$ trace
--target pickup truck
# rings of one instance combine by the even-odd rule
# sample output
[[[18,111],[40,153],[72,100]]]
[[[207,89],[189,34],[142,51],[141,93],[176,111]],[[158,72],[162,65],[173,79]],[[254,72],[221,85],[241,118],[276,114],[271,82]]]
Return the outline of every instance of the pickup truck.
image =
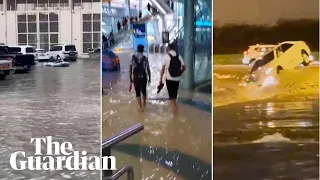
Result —
[[[13,67],[13,63],[12,59],[1,58],[0,56],[0,80],[4,80],[6,77],[7,76],[13,73],[14,72]]]
[[[15,71],[19,71],[21,70],[25,72],[27,72],[31,70],[35,64],[35,59],[33,55],[27,54],[24,55],[24,54],[13,52],[11,52],[9,47],[8,46],[0,45],[0,59],[4,59],[11,60],[13,64],[13,69],[14,67]]]

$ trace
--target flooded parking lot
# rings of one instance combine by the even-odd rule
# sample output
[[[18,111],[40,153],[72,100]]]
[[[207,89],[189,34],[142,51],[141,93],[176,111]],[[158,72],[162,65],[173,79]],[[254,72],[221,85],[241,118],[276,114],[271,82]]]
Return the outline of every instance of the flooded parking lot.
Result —
[[[43,179],[47,180],[52,179],[100,179],[100,171],[88,171],[15,171],[10,167],[9,160],[11,153],[18,151],[25,151],[29,157],[35,153],[34,145],[30,143],[30,138],[52,136],[54,140],[61,143],[67,141],[72,142],[74,150],[80,151],[84,150],[88,152],[88,156],[100,156],[100,96],[100,62],[91,60],[79,60],[70,64],[70,67],[47,67],[39,64],[30,73],[10,75],[6,80],[0,82],[0,100],[1,98],[0,115],[0,179],[8,180],[19,179]]]

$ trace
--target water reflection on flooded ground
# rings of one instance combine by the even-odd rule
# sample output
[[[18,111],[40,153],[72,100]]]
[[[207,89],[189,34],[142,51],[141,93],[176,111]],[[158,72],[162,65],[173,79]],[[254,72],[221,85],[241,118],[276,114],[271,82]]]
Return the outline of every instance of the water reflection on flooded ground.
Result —
[[[10,76],[4,81],[0,81],[0,95],[1,101],[0,112],[0,179],[8,180],[21,179],[41,179],[45,180],[54,179],[100,179],[100,171],[16,171],[11,168],[9,162],[10,155],[14,152],[19,151],[26,151],[28,157],[35,153],[34,144],[30,144],[30,138],[50,136],[53,136],[53,140],[60,142],[68,141],[72,143],[74,150],[80,151],[84,150],[88,152],[88,156],[100,156],[100,115],[100,85],[99,70],[100,66],[99,61],[83,60],[79,60],[78,62],[72,63],[66,68],[59,68],[47,67],[39,65],[32,72],[25,74],[17,74]]]
[[[197,108],[188,104],[180,104],[180,116],[177,120],[172,120],[167,102],[160,99],[167,97],[165,87],[158,96],[156,90],[159,81],[161,62],[161,55],[150,55],[149,57],[152,74],[152,82],[148,89],[149,97],[160,100],[156,100],[148,101],[147,110],[143,113],[138,112],[136,104],[134,92],[128,93],[129,83],[129,76],[128,71],[130,54],[125,54],[120,54],[121,64],[121,72],[104,72],[103,79],[104,90],[106,94],[103,98],[103,138],[107,137],[140,122],[144,124],[145,129],[137,135],[114,147],[113,153],[118,155],[119,166],[131,165],[134,167],[136,179],[174,179],[178,180],[191,179],[207,180],[212,179],[211,174],[211,113],[201,108]],[[181,92],[182,96],[180,98],[190,99],[201,102],[205,104],[212,100],[207,95]]]
[[[303,70],[298,69],[287,72],[280,76],[281,83],[274,92],[284,94],[286,98],[275,96],[264,100],[246,101],[242,99],[237,103],[237,98],[232,98],[234,103],[227,102],[228,105],[216,104],[213,110],[214,144],[214,161],[213,170],[214,178],[218,180],[232,180],[236,177],[241,180],[272,179],[318,179],[319,175],[319,103],[318,96],[314,93],[318,86],[317,69],[311,67]],[[223,95],[223,93],[230,96],[237,97],[236,93],[226,92],[232,83],[230,80],[220,80],[215,87],[217,94]],[[304,80],[300,76],[295,77],[311,70],[312,78]],[[234,68],[234,72],[229,74],[241,73]],[[295,91],[301,88],[301,92]],[[288,98],[290,94],[293,98]],[[217,89],[221,89],[220,93]],[[222,102],[223,97],[220,97]]]

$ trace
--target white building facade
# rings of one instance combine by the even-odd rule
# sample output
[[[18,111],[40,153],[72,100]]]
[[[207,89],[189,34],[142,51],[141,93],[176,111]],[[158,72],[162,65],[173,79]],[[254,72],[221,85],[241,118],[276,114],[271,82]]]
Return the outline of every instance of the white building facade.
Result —
[[[96,48],[100,47],[101,37],[101,0],[0,0],[0,43],[4,43],[10,45],[31,45],[43,49],[49,50],[53,45],[60,44],[75,44],[79,53],[79,55],[85,57],[89,48]]]

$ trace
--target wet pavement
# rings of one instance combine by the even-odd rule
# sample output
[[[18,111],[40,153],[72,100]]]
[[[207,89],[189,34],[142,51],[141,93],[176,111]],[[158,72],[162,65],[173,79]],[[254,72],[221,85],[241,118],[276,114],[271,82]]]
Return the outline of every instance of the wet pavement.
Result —
[[[311,79],[315,82],[307,82],[314,85],[316,89],[318,82],[318,78],[309,78],[308,80],[300,78],[294,79],[292,75],[310,71],[310,67],[307,71],[301,70],[296,70],[289,72],[281,76],[281,87],[290,92],[291,98],[283,99],[277,99],[277,96],[261,100],[255,100],[243,102],[225,103],[226,105],[218,104],[213,107],[213,129],[214,155],[213,170],[214,178],[218,180],[231,180],[235,179],[252,180],[262,179],[264,180],[287,179],[319,179],[319,99],[315,98],[306,98],[302,95],[312,96],[313,89],[308,91],[304,94],[300,93],[297,98],[293,92],[302,85],[306,87],[305,83]],[[214,88],[217,92],[213,96],[227,92],[228,96],[236,96],[234,89],[232,94],[226,90],[231,87],[231,80],[220,78],[217,83],[213,83],[220,86]],[[233,71],[229,76],[241,72],[239,71]],[[276,92],[281,92],[279,87]],[[286,75],[291,75],[288,79]],[[291,86],[286,86],[289,82]],[[305,89],[301,87],[301,92]],[[220,75],[224,74],[219,71]]]
[[[148,100],[147,109],[144,113],[138,112],[134,92],[128,93],[129,83],[129,63],[132,52],[127,51],[119,54],[121,65],[121,72],[111,72],[107,71],[103,73],[103,85],[105,94],[103,97],[103,113],[102,136],[105,138],[117,133],[137,123],[143,123],[145,128],[142,132],[115,146],[112,152],[116,155],[119,166],[132,165],[135,172],[135,178],[146,180],[150,179],[201,180],[211,180],[211,159],[212,161],[211,146],[212,139],[211,132],[211,109],[204,108],[203,106],[199,107],[198,104],[207,105],[211,103],[211,95],[180,91],[179,104],[180,118],[173,120],[170,114],[168,103],[166,100],[167,96],[166,87],[157,95],[156,91],[159,80],[162,56],[161,54],[150,54],[149,58],[152,76],[152,82],[148,89],[148,96],[154,100]]]
[[[0,116],[0,179],[6,180],[23,179],[41,179],[45,180],[54,179],[100,179],[100,171],[15,171],[10,167],[9,160],[11,153],[18,151],[25,151],[29,157],[35,153],[34,144],[30,144],[30,138],[52,136],[54,140],[61,143],[67,141],[72,142],[74,150],[80,151],[84,150],[88,152],[88,156],[100,156],[100,115],[100,62],[92,60],[79,60],[71,63],[69,67],[48,67],[37,65],[35,69],[28,73],[11,75],[5,80],[0,82],[0,99],[1,97]]]

